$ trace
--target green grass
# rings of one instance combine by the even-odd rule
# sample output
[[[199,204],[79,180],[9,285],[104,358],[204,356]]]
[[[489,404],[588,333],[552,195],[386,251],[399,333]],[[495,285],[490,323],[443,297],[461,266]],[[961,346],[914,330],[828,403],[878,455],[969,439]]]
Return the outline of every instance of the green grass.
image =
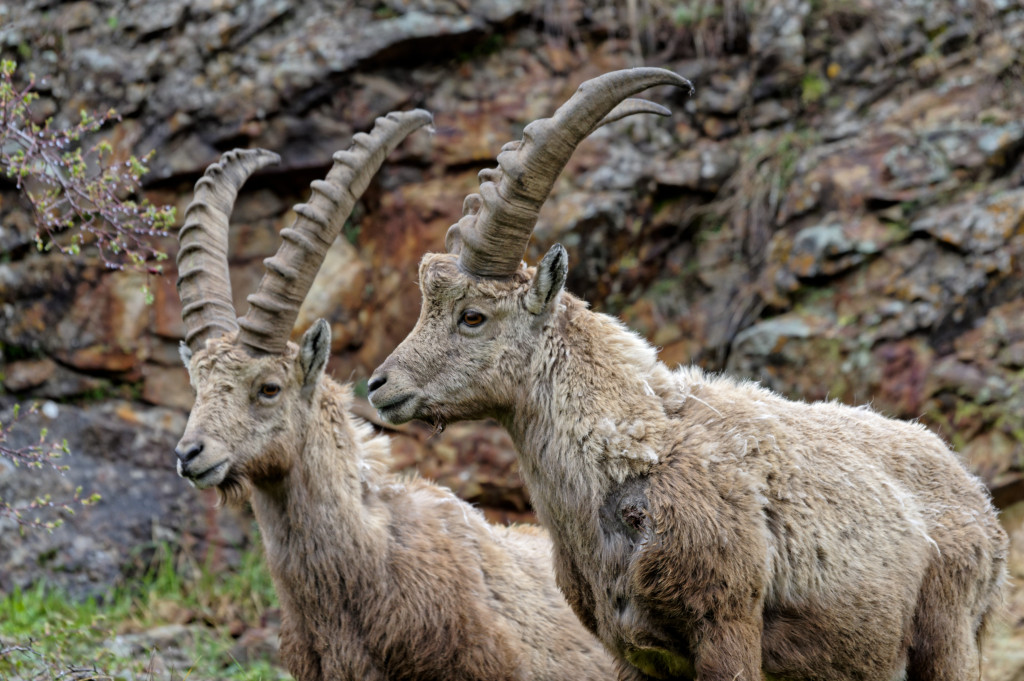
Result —
[[[180,648],[190,662],[188,668],[171,670],[171,679],[224,679],[243,681],[290,679],[285,671],[263,658],[241,665],[230,653],[235,642],[228,632],[230,623],[240,621],[249,626],[258,626],[263,615],[278,603],[258,545],[244,554],[237,569],[212,569],[209,564],[200,565],[160,545],[132,585],[112,589],[105,598],[73,601],[66,594],[41,582],[25,591],[18,589],[0,598],[0,681],[15,679],[148,679],[153,676],[145,670],[157,649],[126,657],[124,650],[111,645],[118,635],[143,633],[164,625],[181,624],[188,626],[194,640],[181,643]],[[75,675],[70,669],[87,670]]]
[[[68,666],[105,668],[117,662],[109,651],[96,643],[112,634],[111,621],[127,616],[124,601],[101,608],[94,598],[80,603],[71,603],[60,593],[41,584],[25,592],[17,589],[0,602],[0,650],[19,648],[0,657],[0,679],[7,679],[10,675],[32,678],[48,668],[63,669]]]
[[[358,397],[367,398],[369,390],[368,387],[368,380],[366,377],[355,382],[352,387],[354,394]]]
[[[801,84],[801,101],[806,105],[818,102],[824,98],[830,90],[830,86],[827,80],[822,76],[812,72],[807,72],[803,77]]]

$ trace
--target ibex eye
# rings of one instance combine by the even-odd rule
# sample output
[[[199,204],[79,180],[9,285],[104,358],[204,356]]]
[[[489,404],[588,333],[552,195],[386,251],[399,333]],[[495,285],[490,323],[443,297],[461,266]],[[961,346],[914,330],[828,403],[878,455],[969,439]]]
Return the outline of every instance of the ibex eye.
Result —
[[[474,310],[466,310],[461,314],[460,322],[470,327],[474,327],[478,326],[484,322],[486,318],[483,314]]]
[[[267,383],[262,385],[259,390],[259,394],[264,397],[274,397],[279,394],[281,389],[279,385],[271,383]]]

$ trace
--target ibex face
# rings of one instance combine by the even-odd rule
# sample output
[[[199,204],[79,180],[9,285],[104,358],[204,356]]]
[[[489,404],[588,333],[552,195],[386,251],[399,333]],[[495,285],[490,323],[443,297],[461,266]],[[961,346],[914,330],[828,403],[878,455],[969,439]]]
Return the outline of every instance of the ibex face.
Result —
[[[423,301],[420,317],[414,330],[375,372],[369,383],[371,401],[384,419],[398,424],[415,418],[439,425],[458,420],[495,416],[500,418],[523,386],[522,378],[529,374],[531,358],[541,341],[541,330],[557,303],[566,275],[566,250],[556,244],[536,269],[522,267],[510,277],[496,280],[477,277],[461,271],[455,256],[447,254],[427,254],[420,265],[420,284]]]
[[[203,348],[192,354],[186,349],[183,354],[197,396],[184,433],[176,448],[178,474],[198,488],[216,487],[231,501],[243,497],[251,483],[266,484],[286,474],[304,446],[318,387],[330,348],[330,330],[325,320],[318,320],[304,336],[300,348],[289,342],[283,354],[254,357],[227,336],[208,340]]]

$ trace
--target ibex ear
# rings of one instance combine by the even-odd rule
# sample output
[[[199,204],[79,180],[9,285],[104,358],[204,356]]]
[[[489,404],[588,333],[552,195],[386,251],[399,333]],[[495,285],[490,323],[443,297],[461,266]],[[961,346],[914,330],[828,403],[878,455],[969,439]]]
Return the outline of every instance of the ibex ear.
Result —
[[[192,357],[193,353],[192,351],[184,341],[181,341],[179,347],[179,354],[182,361],[186,369],[190,369],[190,361]]]
[[[537,315],[546,310],[564,286],[567,275],[568,265],[568,255],[562,244],[556,244],[550,248],[536,268],[536,273],[528,291],[525,302],[528,312]]]
[[[302,395],[308,398],[319,381],[324,371],[330,354],[331,336],[330,326],[324,319],[320,318],[306,331],[301,340],[298,359],[302,373]]]

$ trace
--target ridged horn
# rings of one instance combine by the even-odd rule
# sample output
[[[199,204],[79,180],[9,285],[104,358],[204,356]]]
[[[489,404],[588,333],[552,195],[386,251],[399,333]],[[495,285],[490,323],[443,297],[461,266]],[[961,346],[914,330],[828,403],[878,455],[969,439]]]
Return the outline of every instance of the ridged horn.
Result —
[[[522,141],[506,143],[497,158],[499,168],[480,171],[480,193],[469,195],[464,203],[463,216],[446,234],[446,249],[459,255],[459,265],[466,272],[483,277],[506,278],[518,269],[541,208],[556,180],[578,144],[601,125],[635,113],[669,114],[668,110],[651,103],[626,98],[657,85],[669,84],[685,88],[692,94],[694,86],[686,79],[665,69],[645,67],[615,71],[584,82],[573,96],[548,119],[539,119],[525,127]]]
[[[325,180],[312,182],[309,202],[294,206],[297,216],[293,225],[281,231],[282,242],[276,254],[264,261],[266,271],[255,292],[248,297],[250,308],[244,317],[238,320],[240,330],[237,342],[253,355],[279,354],[284,351],[301,305],[307,294],[329,248],[337,236],[356,203],[388,154],[412,132],[432,122],[432,115],[426,111],[417,109],[409,112],[393,112],[376,120],[372,132],[355,134],[351,149],[333,154],[334,163]]]
[[[236,149],[222,155],[219,161],[210,165],[195,186],[193,199],[185,211],[185,222],[178,235],[179,247],[177,258],[178,275],[177,288],[182,304],[182,318],[186,329],[185,342],[193,352],[199,350],[207,339],[237,331],[236,314],[233,306],[227,256],[229,220],[239,189],[253,172],[281,160],[277,154],[261,149],[246,150]]]

